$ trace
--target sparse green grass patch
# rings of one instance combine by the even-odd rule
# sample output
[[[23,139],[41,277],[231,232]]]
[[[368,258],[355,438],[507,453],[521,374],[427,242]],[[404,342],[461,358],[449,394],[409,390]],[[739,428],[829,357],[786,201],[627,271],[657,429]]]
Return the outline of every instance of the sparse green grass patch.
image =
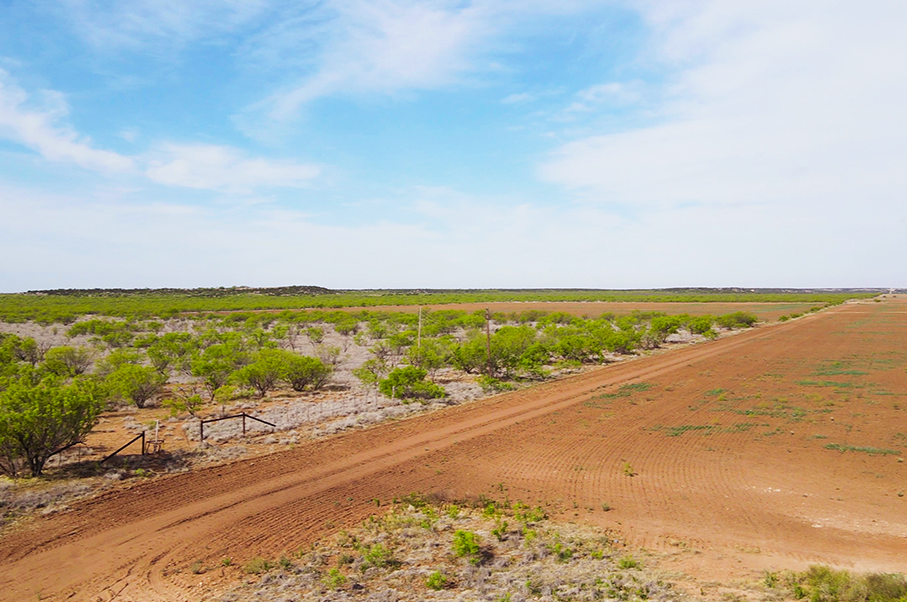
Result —
[[[661,581],[643,567],[638,553],[615,549],[611,533],[583,525],[549,523],[542,513],[518,502],[497,504],[497,516],[488,519],[483,512],[487,500],[458,503],[457,519],[450,519],[443,510],[451,506],[431,505],[440,527],[430,531],[415,528],[428,510],[398,503],[385,516],[372,516],[361,526],[314,545],[296,556],[291,567],[268,566],[255,582],[241,584],[217,598],[223,602],[266,602],[279,600],[454,599],[478,599],[499,601],[541,598],[556,600],[598,600],[683,602],[686,598],[679,590]],[[367,568],[362,553],[352,561],[331,565],[329,560],[357,550],[374,550],[378,544],[394,551],[399,565]],[[483,536],[506,520],[518,523],[529,516],[538,520],[533,529],[510,529],[503,540]],[[478,556],[482,562],[463,561]],[[464,555],[455,553],[458,546]]]
[[[702,434],[710,434],[719,427],[712,425],[688,425],[668,426],[657,426],[652,429],[654,430],[663,432],[668,436],[673,437],[677,437],[689,432],[699,432]]]
[[[616,392],[597,395],[592,397],[591,400],[602,399],[614,399],[630,397],[633,393],[646,391],[656,386],[652,383],[642,382],[622,385]]]
[[[857,446],[833,443],[829,443],[824,446],[826,449],[839,451],[843,453],[848,451],[866,453],[872,455],[899,455],[902,453],[897,450],[878,448],[867,446]]]

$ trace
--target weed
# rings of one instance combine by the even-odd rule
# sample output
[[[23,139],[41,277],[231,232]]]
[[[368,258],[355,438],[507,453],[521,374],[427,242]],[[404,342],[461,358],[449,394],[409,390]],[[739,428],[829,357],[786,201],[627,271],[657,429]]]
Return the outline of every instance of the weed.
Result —
[[[607,502],[602,502],[601,507],[601,509],[605,512],[609,512],[612,508]]]
[[[347,577],[341,573],[338,569],[332,567],[322,579],[322,581],[328,588],[335,589],[342,588],[347,582]]]
[[[232,565],[232,558],[228,557],[224,557],[221,561],[221,566],[224,567],[228,567]]]
[[[640,564],[632,555],[628,555],[621,558],[618,562],[619,568],[624,569],[628,569],[639,568]]]
[[[458,530],[454,533],[453,546],[453,551],[459,557],[467,557],[471,563],[478,564],[480,557],[480,548],[477,535],[471,532],[462,530]]]
[[[388,567],[397,564],[393,557],[392,552],[383,545],[378,543],[364,549],[363,555],[364,567],[372,566],[382,568]]]
[[[435,571],[429,575],[429,576],[426,580],[426,586],[430,589],[437,591],[444,589],[448,583],[448,578],[440,571]]]
[[[622,385],[616,393],[609,393],[593,396],[592,399],[614,399],[627,397],[631,396],[634,392],[640,392],[647,391],[656,385],[651,383],[641,382]]]
[[[201,561],[197,561],[191,565],[190,570],[195,575],[206,573],[206,569]]]
[[[659,430],[664,429],[667,435],[673,437],[681,436],[683,433],[694,431],[702,431],[707,435],[717,427],[713,425],[679,425],[681,426],[667,427],[658,427]]]
[[[500,518],[496,520],[496,525],[492,532],[492,533],[499,541],[503,541],[507,533],[507,530],[509,525],[507,521]]]
[[[557,558],[557,562],[562,563],[568,562],[573,556],[574,551],[571,549],[566,547],[562,544],[560,542],[556,542],[552,547],[552,551]]]
[[[795,597],[801,599],[807,598],[812,602],[895,602],[907,598],[907,582],[903,575],[878,573],[856,576],[846,571],[837,571],[826,566],[814,565],[804,572],[788,576],[788,585]]]
[[[446,513],[449,518],[453,520],[457,519],[459,517],[460,509],[458,505],[454,504],[451,504],[446,507]]]
[[[540,505],[532,509],[518,501],[514,506],[514,518],[521,523],[527,524],[536,523],[546,519],[547,515]]]
[[[279,560],[278,563],[280,567],[285,570],[289,570],[293,565],[291,560],[287,555],[282,555]]]
[[[260,557],[254,558],[244,565],[243,569],[245,573],[257,575],[267,572],[274,568],[274,564],[270,561]]]
[[[622,471],[624,475],[629,477],[633,477],[637,475],[632,466],[629,462],[625,462],[622,467]]]
[[[836,450],[842,452],[852,451],[866,453],[872,455],[900,455],[901,451],[864,446],[857,446],[833,443],[825,444],[825,449]]]

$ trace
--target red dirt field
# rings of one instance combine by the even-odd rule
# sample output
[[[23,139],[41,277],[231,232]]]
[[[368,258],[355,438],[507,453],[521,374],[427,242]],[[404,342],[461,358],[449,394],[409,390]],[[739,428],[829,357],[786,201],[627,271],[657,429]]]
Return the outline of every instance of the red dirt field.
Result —
[[[430,309],[434,311],[451,310],[461,310],[469,312],[483,311],[487,308],[493,312],[514,313],[518,314],[523,311],[538,310],[549,312],[561,312],[580,317],[597,317],[605,313],[613,313],[617,315],[626,315],[636,311],[656,311],[674,315],[678,314],[701,315],[721,315],[740,311],[752,313],[758,317],[760,321],[776,321],[780,316],[796,313],[804,313],[813,307],[822,306],[822,302],[806,303],[712,302],[708,303],[696,302],[687,303],[679,302],[491,302],[489,303],[465,303],[424,305],[422,309]],[[414,313],[420,311],[417,305],[393,305],[383,306],[302,309],[297,311],[392,312]],[[288,310],[236,310],[241,313],[280,313]],[[212,313],[234,313],[225,311]]]
[[[907,298],[840,306],[805,318],[596,370],[556,382],[302,445],[285,452],[144,482],[73,506],[71,511],[37,519],[0,539],[0,600],[176,601],[204,599],[241,578],[236,567],[194,575],[189,567],[198,560],[215,567],[224,556],[238,563],[255,556],[276,557],[383,510],[373,502],[416,491],[456,498],[484,495],[547,505],[555,517],[606,526],[629,544],[667,553],[663,564],[707,579],[735,577],[763,567],[798,568],[814,561],[859,569],[907,572],[907,469],[901,459],[907,447]]]

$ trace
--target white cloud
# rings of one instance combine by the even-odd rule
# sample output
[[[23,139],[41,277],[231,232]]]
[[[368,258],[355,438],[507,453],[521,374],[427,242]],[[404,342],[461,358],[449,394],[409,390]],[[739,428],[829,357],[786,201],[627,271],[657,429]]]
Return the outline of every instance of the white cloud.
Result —
[[[377,2],[361,0],[346,0],[331,3],[337,15],[331,26],[332,32],[322,50],[321,65],[315,73],[293,88],[270,97],[266,102],[271,118],[282,119],[293,115],[303,105],[316,98],[337,93],[356,93],[369,92],[392,93],[402,90],[423,90],[454,83],[463,74],[475,68],[471,51],[481,39],[489,33],[489,25],[482,10],[473,6],[459,6],[446,2],[416,2],[408,0],[384,0]]]
[[[644,85],[642,81],[637,80],[630,82],[612,82],[594,85],[575,93],[576,100],[566,108],[566,112],[586,112],[598,109],[604,105],[608,107],[626,105],[640,101],[643,96]]]
[[[537,98],[535,95],[528,93],[516,93],[508,96],[502,99],[501,102],[503,104],[521,104],[533,101]]]
[[[259,188],[278,187],[305,187],[322,172],[321,166],[289,160],[277,160],[253,156],[242,150],[227,146],[200,144],[161,144],[154,151],[143,156],[131,157],[93,147],[90,138],[81,135],[65,122],[70,110],[62,93],[50,90],[40,91],[40,102],[33,102],[31,96],[13,81],[6,71],[0,70],[0,136],[35,151],[48,161],[72,163],[86,169],[108,175],[132,175],[140,169],[151,180],[160,184],[250,195]],[[118,135],[131,143],[138,136],[137,130],[128,129]]]
[[[806,204],[819,211],[831,211],[857,203],[870,204],[880,211],[902,203],[907,177],[907,117],[902,110],[907,98],[907,50],[902,41],[907,21],[907,5],[881,1],[861,3],[809,1],[793,3],[777,0],[677,2],[656,0],[636,3],[655,32],[649,55],[674,72],[663,89],[667,99],[650,119],[655,125],[627,131],[589,136],[561,145],[540,168],[541,178],[581,192],[585,198],[621,204],[648,206],[682,203],[773,203],[780,218],[791,203]]]
[[[69,110],[62,93],[52,91],[44,91],[40,102],[36,102],[20,87],[16,84],[6,71],[0,69],[0,137],[13,141],[37,152],[47,160],[58,162],[70,162],[87,169],[105,172],[122,172],[132,170],[133,159],[110,151],[101,150],[93,147],[89,138],[80,135],[64,122]]]
[[[413,209],[402,221],[380,220],[358,225],[323,224],[298,211],[265,205],[208,208],[169,203],[138,202],[132,193],[99,199],[97,194],[54,196],[0,186],[0,253],[18,259],[0,266],[2,292],[40,288],[110,286],[122,287],[316,284],[335,288],[378,287],[593,287],[612,288],[696,286],[906,286],[899,261],[907,219],[907,206],[886,215],[868,213],[855,206],[831,215],[792,205],[780,221],[774,209],[757,205],[672,208],[639,216],[619,217],[597,205],[542,206],[517,199],[474,197],[447,189],[427,188],[403,192]]]
[[[195,144],[191,145],[166,144],[159,147],[152,155],[145,173],[149,179],[162,184],[235,193],[249,193],[260,187],[306,187],[321,171],[320,166],[292,161],[273,160],[249,156],[241,150],[225,146]]]
[[[118,134],[119,137],[131,143],[135,142],[139,135],[139,130],[132,128],[121,130]]]
[[[286,19],[258,36],[243,50],[246,56],[269,62],[271,67],[305,66],[305,73],[290,80],[287,85],[234,117],[237,124],[247,134],[255,136],[295,117],[304,106],[319,98],[335,95],[389,95],[475,84],[484,75],[500,73],[504,68],[491,54],[518,51],[516,46],[508,45],[503,34],[517,31],[527,20],[588,10],[592,4],[578,0],[552,1],[480,0],[466,3],[455,0],[334,0],[324,3],[319,11],[306,7],[302,16]],[[529,99],[515,94],[504,103]]]

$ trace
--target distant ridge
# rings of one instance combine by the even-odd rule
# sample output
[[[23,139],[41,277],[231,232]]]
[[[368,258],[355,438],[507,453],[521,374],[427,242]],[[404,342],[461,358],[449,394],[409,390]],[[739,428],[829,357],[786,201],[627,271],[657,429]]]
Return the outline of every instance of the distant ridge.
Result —
[[[129,289],[114,288],[108,289],[59,289],[27,291],[25,294],[29,295],[105,297],[124,296],[159,295],[180,295],[202,297],[223,297],[244,294],[254,294],[276,296],[322,295],[337,292],[323,287],[311,286],[259,287],[235,286],[229,287],[184,289],[176,288],[151,288]]]
[[[32,295],[86,297],[148,296],[175,295],[212,298],[240,295],[287,296],[312,296],[350,293],[364,295],[420,295],[494,292],[533,293],[580,292],[601,293],[722,294],[758,294],[887,293],[891,291],[901,294],[907,293],[907,289],[891,289],[886,287],[870,288],[759,288],[737,287],[685,287],[638,289],[571,288],[564,287],[546,288],[461,288],[443,289],[423,288],[401,289],[330,289],[318,286],[301,285],[278,287],[257,287],[241,286],[206,288],[138,288],[134,289],[114,288],[31,290],[23,294]]]

